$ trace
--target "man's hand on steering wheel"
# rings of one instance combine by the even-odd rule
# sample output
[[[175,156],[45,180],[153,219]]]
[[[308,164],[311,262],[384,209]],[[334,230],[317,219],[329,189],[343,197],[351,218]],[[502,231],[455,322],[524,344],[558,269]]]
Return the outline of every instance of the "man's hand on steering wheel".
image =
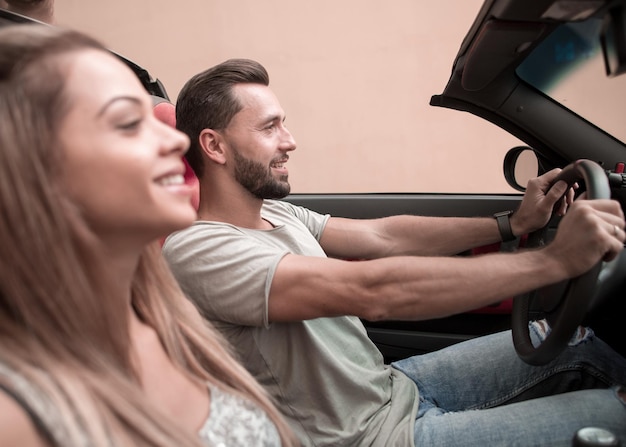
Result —
[[[598,200],[578,200],[572,204],[566,216],[561,220],[554,239],[550,245],[546,247],[546,251],[554,256],[563,267],[568,277],[575,277],[584,273],[600,260],[609,261],[615,258],[623,248],[624,241],[626,236],[624,230],[624,215],[618,202],[606,199]]]
[[[562,170],[558,168],[550,171],[539,177],[530,180],[527,185],[526,192],[520,206],[516,212],[512,215],[510,220],[513,233],[518,236],[523,235],[544,227],[549,221],[553,214],[563,216],[566,212],[569,206],[573,203],[574,195],[574,191],[577,187],[577,183],[569,187],[567,183],[563,181],[559,181],[552,185],[552,184]]]
[[[589,160],[579,160],[556,172],[556,177],[548,176],[555,185],[546,192],[544,201],[536,191],[545,191],[541,184],[542,178],[537,179],[533,189],[539,198],[535,203],[542,205],[549,203],[548,197],[554,199],[557,194],[562,195],[567,187],[582,179],[585,183],[587,190],[570,208],[559,224],[554,240],[542,249],[552,260],[546,268],[561,269],[562,276],[570,278],[566,283],[565,292],[562,296],[549,286],[517,297],[513,303],[512,326],[514,346],[521,359],[532,365],[546,364],[564,349],[577,326],[581,323],[593,300],[598,275],[602,266],[601,261],[609,261],[617,257],[624,247],[625,234],[624,214],[619,203],[610,199],[611,194],[605,172],[598,164]],[[544,313],[553,329],[537,348],[531,342],[528,327],[531,298],[535,302],[536,308]],[[549,216],[545,226],[530,233],[526,245],[532,248],[544,246]],[[563,211],[570,199],[565,195],[565,202],[554,208]],[[543,208],[539,214],[545,213]]]

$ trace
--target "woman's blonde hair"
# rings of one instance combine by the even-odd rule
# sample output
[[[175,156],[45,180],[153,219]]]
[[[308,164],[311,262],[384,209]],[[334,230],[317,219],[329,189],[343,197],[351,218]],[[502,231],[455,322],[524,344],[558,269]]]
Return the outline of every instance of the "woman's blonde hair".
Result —
[[[64,194],[59,181],[63,173],[63,151],[58,142],[57,130],[71,104],[64,79],[64,60],[74,52],[89,49],[108,51],[99,42],[79,32],[31,24],[10,26],[0,30],[0,387],[19,397],[21,388],[15,376],[30,384],[40,393],[41,403],[54,409],[59,426],[44,428],[53,444],[63,438],[70,445],[145,445],[166,446],[201,445],[197,437],[180,429],[149,402],[142,390],[131,359],[128,313],[110,293],[102,273],[107,267],[96,238],[78,210]],[[143,251],[132,285],[132,304],[139,317],[156,331],[171,361],[192,378],[210,383],[256,402],[277,426],[285,447],[296,444],[287,425],[263,390],[235,359],[221,336],[203,321],[193,306],[184,296],[161,256],[159,243],[155,242]]]

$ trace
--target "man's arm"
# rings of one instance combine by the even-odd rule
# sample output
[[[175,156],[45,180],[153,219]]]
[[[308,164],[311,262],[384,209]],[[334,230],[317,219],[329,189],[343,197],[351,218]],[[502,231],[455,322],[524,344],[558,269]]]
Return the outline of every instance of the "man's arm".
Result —
[[[546,248],[510,254],[501,253],[470,258],[420,257],[392,257],[369,261],[353,262],[322,258],[287,255],[280,261],[271,285],[269,301],[269,321],[290,321],[342,315],[353,315],[370,320],[391,319],[417,320],[442,317],[496,303],[502,299],[582,274],[602,259],[614,258],[623,248],[624,236],[624,216],[618,202],[606,200],[588,201],[582,200],[576,202],[562,221],[554,241]],[[615,235],[614,226],[620,230]]]
[[[354,219],[330,218],[325,228],[320,242],[328,256],[343,259],[372,259],[390,256],[409,255],[435,256],[456,254],[468,249],[500,241],[500,236],[495,218],[452,218],[413,216],[392,216],[386,218],[362,220]],[[528,233],[544,226],[549,220],[555,205],[567,191],[567,184],[560,182],[551,187],[552,182],[561,170],[555,169],[531,181],[520,207],[511,218],[511,228],[516,236]],[[561,202],[558,213],[563,215],[572,195],[571,189],[567,199]]]
[[[330,217],[319,242],[329,257],[344,259],[374,259],[392,256],[412,255],[427,256],[452,255],[472,248],[500,241],[500,236],[495,218],[467,218],[416,216],[402,215],[375,219],[351,219]]]

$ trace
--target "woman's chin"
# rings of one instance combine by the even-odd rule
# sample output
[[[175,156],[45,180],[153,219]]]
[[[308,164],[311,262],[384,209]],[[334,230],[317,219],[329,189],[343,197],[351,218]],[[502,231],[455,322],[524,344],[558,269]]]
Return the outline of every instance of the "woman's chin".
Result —
[[[171,223],[171,227],[167,234],[184,229],[192,225],[197,219],[197,212],[194,208],[190,206],[189,209],[184,212],[179,214],[176,219],[172,219]]]

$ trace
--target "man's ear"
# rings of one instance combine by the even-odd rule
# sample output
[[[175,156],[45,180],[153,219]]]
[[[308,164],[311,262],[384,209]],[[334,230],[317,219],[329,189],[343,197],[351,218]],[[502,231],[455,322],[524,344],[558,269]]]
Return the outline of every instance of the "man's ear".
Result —
[[[202,149],[206,156],[215,163],[222,164],[226,163],[225,155],[222,146],[222,138],[218,131],[210,129],[203,129],[199,136],[199,142]]]

